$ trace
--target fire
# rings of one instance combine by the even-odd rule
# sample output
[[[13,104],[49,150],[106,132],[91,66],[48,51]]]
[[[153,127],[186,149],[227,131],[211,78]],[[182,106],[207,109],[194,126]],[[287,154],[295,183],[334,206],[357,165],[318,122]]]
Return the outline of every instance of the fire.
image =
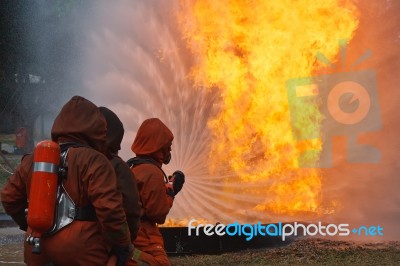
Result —
[[[187,227],[191,219],[183,219],[179,220],[171,218],[167,218],[164,224],[161,224],[158,226],[163,227]],[[203,219],[194,219],[194,222],[191,224],[195,226],[201,224],[203,225],[208,224],[212,224],[211,222]]]
[[[264,200],[252,207],[252,211],[269,211],[277,214],[316,213],[321,210],[322,197],[321,192],[322,172],[315,168],[303,169],[299,167],[297,159],[304,150],[321,149],[321,140],[312,140],[299,143],[293,138],[291,127],[288,98],[286,92],[286,80],[293,78],[310,77],[319,68],[314,56],[320,51],[333,62],[339,50],[338,39],[351,39],[358,25],[357,10],[354,4],[348,0],[315,1],[311,0],[294,1],[228,0],[215,1],[209,0],[187,1],[182,0],[178,17],[183,35],[196,61],[191,72],[191,76],[197,86],[219,90],[221,97],[218,114],[210,120],[208,124],[212,132],[211,151],[209,157],[210,172],[214,174],[234,173],[237,178],[225,182],[240,182],[244,188],[234,192],[256,195]],[[305,118],[298,127],[302,130],[319,130],[321,118],[318,105],[303,106]]]

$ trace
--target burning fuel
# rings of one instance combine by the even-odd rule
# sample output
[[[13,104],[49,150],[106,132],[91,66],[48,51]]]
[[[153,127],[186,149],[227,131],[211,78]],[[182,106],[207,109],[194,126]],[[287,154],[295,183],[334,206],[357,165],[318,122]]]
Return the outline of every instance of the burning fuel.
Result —
[[[201,0],[197,1],[181,1],[181,8],[178,17],[183,35],[196,61],[191,71],[191,76],[197,86],[212,90],[218,90],[221,96],[218,114],[209,120],[208,125],[212,133],[211,150],[209,154],[209,171],[217,176],[233,173],[224,183],[239,182],[245,189],[234,190],[226,188],[228,192],[254,195],[263,200],[251,207],[254,212],[268,211],[278,214],[292,215],[300,213],[316,214],[331,211],[321,206],[321,171],[317,169],[299,169],[297,158],[306,149],[321,149],[321,140],[306,141],[298,143],[293,139],[290,123],[290,116],[285,84],[288,79],[312,76],[318,69],[316,54],[321,51],[331,62],[339,52],[338,39],[351,39],[358,25],[357,10],[351,1],[214,1]],[[307,131],[318,129],[323,118],[320,113],[317,104],[300,106],[305,118],[298,120],[300,130]],[[318,155],[308,160],[319,160]]]

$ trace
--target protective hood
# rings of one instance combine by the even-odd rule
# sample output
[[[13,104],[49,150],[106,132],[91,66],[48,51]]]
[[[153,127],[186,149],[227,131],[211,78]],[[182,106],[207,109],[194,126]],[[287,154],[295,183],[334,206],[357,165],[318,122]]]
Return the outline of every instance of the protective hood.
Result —
[[[106,144],[107,146],[108,151],[112,153],[117,154],[118,152],[121,148],[120,144],[121,144],[124,134],[124,130],[122,122],[120,120],[116,114],[109,109],[105,107],[99,107],[100,112],[102,113],[106,120],[107,124]]]
[[[106,134],[106,121],[96,105],[81,96],[74,96],[64,105],[54,122],[51,132],[52,140],[59,143],[68,142],[76,142],[87,145],[103,153],[105,152]]]
[[[151,118],[144,121],[139,128],[136,136],[131,148],[133,152],[137,155],[150,155],[162,150],[167,147],[171,146],[174,136],[170,130],[160,119],[156,118]]]

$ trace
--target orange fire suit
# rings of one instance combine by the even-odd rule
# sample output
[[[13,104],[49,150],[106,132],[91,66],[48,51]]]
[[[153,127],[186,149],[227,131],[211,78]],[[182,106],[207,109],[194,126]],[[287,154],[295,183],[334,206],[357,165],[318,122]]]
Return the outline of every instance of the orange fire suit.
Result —
[[[132,146],[132,151],[140,158],[151,160],[156,164],[146,163],[137,165],[132,167],[132,171],[136,177],[140,198],[142,204],[141,213],[141,222],[136,240],[134,242],[135,249],[134,258],[129,265],[136,265],[135,261],[142,261],[152,265],[170,265],[167,255],[164,248],[164,242],[161,234],[158,228],[157,224],[163,224],[173,204],[173,197],[168,194],[166,190],[166,182],[164,174],[161,169],[162,163],[169,161],[173,136],[172,132],[157,118],[152,118],[144,121],[140,127]]]
[[[32,254],[30,245],[25,244],[24,252],[25,262],[29,265],[42,265],[50,263],[57,265],[105,265],[108,259],[110,250],[114,246],[128,246],[130,242],[129,230],[122,204],[122,194],[117,190],[116,177],[113,167],[107,157],[101,153],[105,152],[106,122],[97,107],[89,101],[79,96],[74,96],[62,109],[55,120],[52,130],[52,140],[60,143],[73,142],[82,144],[88,147],[73,147],[69,148],[67,160],[68,164],[68,175],[63,181],[64,187],[76,206],[86,206],[91,204],[96,212],[96,221],[76,220],[51,236],[41,236],[41,255]],[[24,225],[24,209],[28,206],[30,182],[32,175],[32,155],[26,155],[21,161],[15,172],[9,179],[1,194],[1,199],[5,210],[22,228]],[[31,230],[28,226],[26,236],[30,234]]]

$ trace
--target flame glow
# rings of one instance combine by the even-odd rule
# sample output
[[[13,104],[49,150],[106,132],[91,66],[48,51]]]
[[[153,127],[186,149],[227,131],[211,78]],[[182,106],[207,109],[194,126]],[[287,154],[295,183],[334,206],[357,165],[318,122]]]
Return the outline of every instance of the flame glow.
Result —
[[[333,62],[339,50],[338,39],[351,39],[358,25],[357,10],[351,1],[341,0],[316,1],[310,0],[299,1],[223,0],[219,1],[199,0],[197,1],[181,1],[179,19],[182,32],[196,61],[191,73],[196,86],[217,89],[221,95],[218,114],[210,120],[208,124],[212,132],[211,152],[209,159],[209,168],[214,175],[234,174],[243,187],[238,193],[249,193],[260,197],[264,200],[253,206],[252,211],[267,211],[279,214],[316,213],[321,210],[321,192],[322,172],[317,169],[300,169],[297,160],[302,151],[309,149],[321,149],[321,140],[304,141],[299,143],[293,139],[290,121],[289,105],[286,90],[286,81],[292,78],[311,77],[317,69],[315,55],[320,51]],[[298,126],[302,131],[319,129],[321,118],[317,105],[302,106],[305,116]],[[231,178],[225,182],[233,182]],[[313,116],[314,120],[306,119]]]

